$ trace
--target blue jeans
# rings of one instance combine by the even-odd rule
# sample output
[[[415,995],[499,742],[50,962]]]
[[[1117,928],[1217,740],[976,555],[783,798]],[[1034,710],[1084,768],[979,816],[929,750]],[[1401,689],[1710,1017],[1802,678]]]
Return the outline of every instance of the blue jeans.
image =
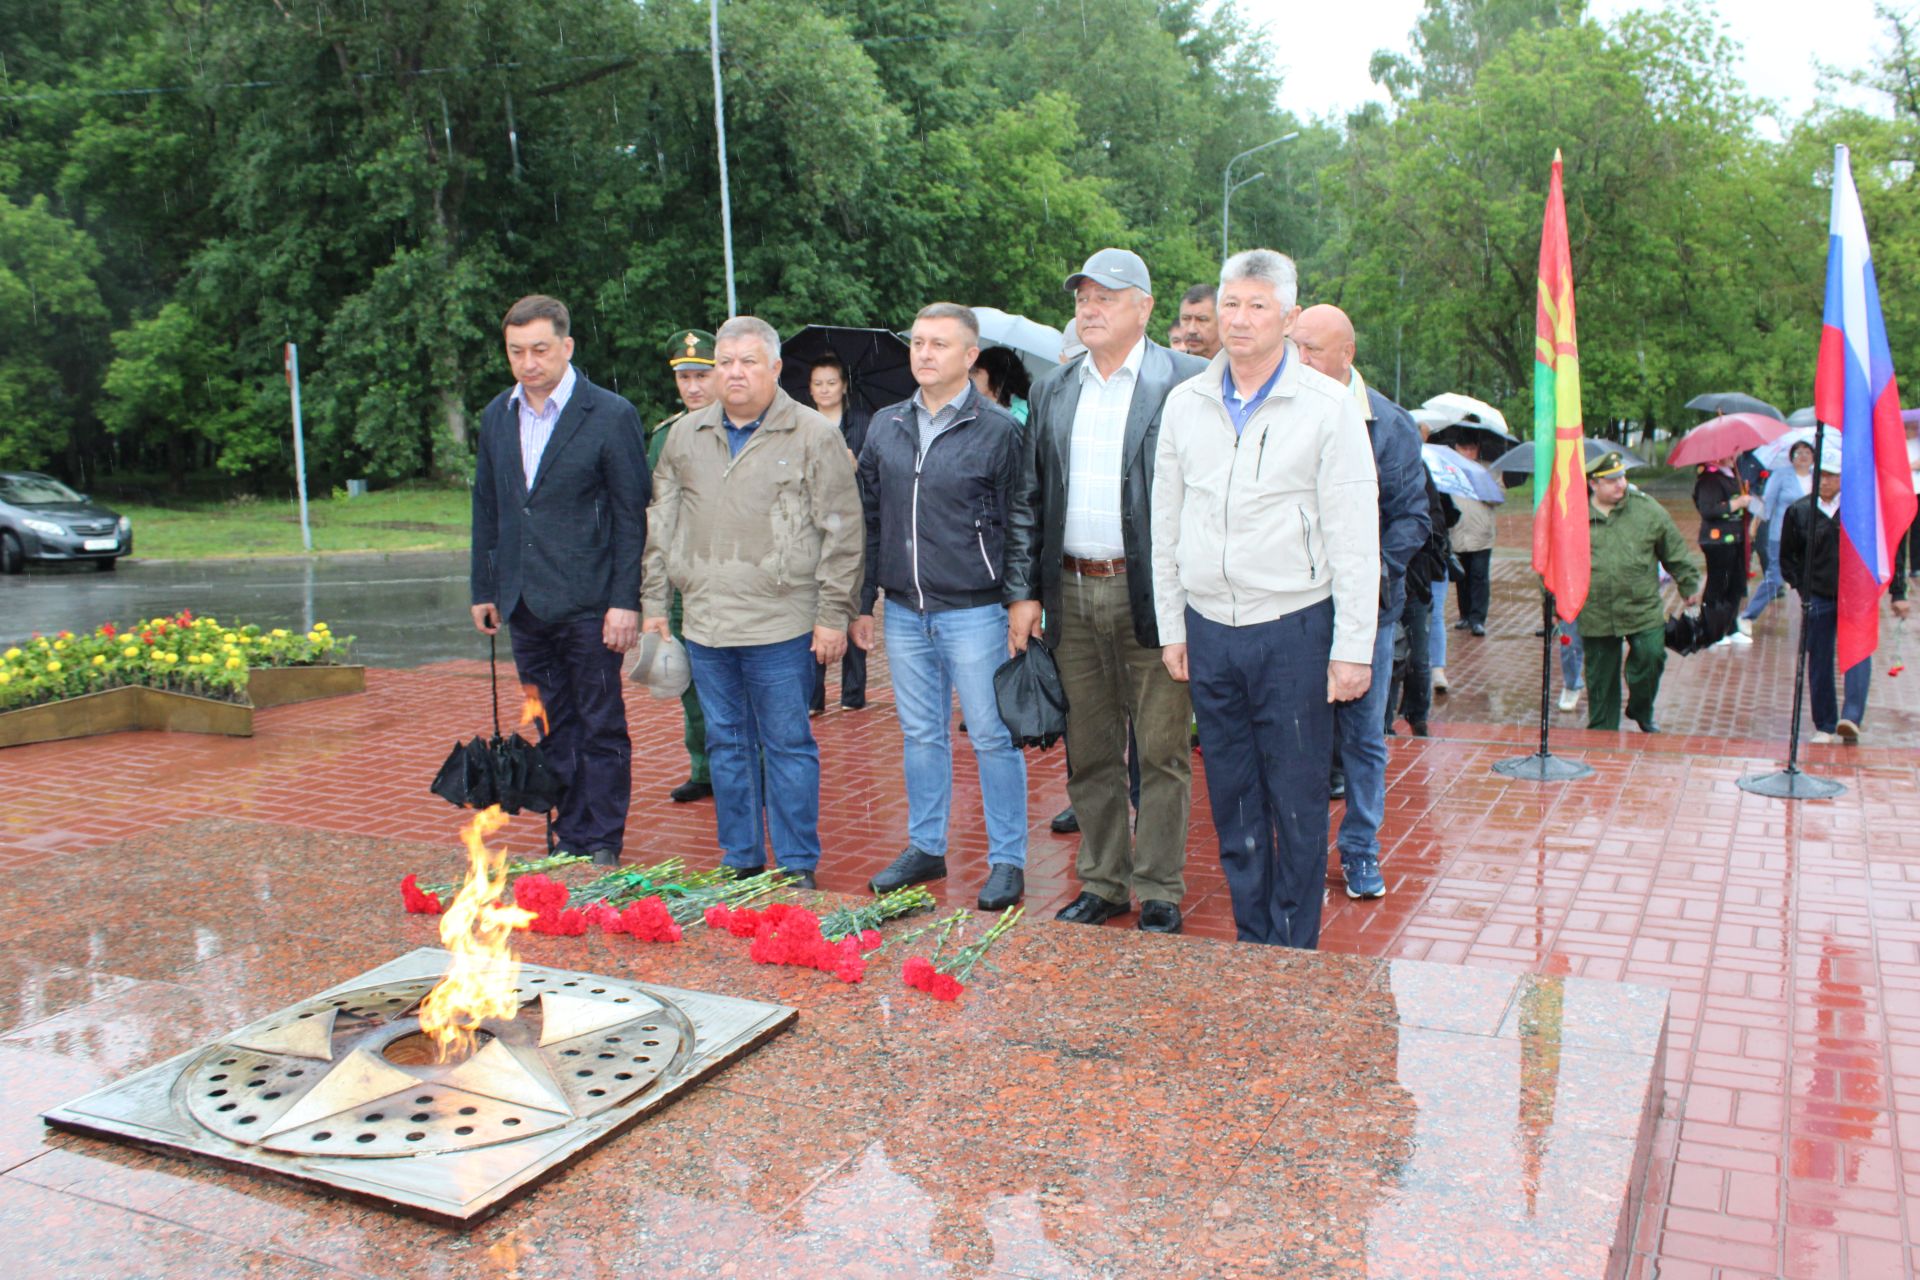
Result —
[[[890,600],[884,614],[885,639],[897,714],[902,730],[909,841],[914,848],[942,857],[947,853],[952,791],[951,705],[956,690],[978,768],[990,864],[1025,867],[1027,847],[1027,787],[1025,761],[1000,716],[993,684],[994,671],[1007,657],[1007,610],[999,604],[923,614]]]
[[[1584,647],[1575,623],[1556,622],[1556,644],[1564,689],[1577,690],[1583,688]]]
[[[706,723],[707,751],[717,813],[717,833],[725,866],[756,869],[767,863],[761,809],[778,866],[795,870],[815,870],[821,851],[818,829],[820,798],[819,756],[807,712],[815,665],[810,632],[786,641],[759,645],[711,647],[687,640],[687,650]]]
[[[1446,662],[1448,625],[1445,616],[1445,600],[1451,582],[1444,580],[1434,583],[1430,609],[1429,642],[1429,668],[1443,668]]]
[[[1771,548],[1771,554],[1766,558],[1765,573],[1762,580],[1741,616],[1750,621],[1758,618],[1772,601],[1784,593],[1785,587],[1779,564],[1779,545],[1776,541]]]
[[[1857,726],[1862,724],[1869,690],[1872,664],[1870,656],[1845,671],[1843,678],[1843,699],[1836,714],[1835,672],[1837,615],[1835,600],[1809,596],[1806,615],[1807,635],[1808,688],[1812,719],[1817,731],[1833,733],[1839,719],[1847,719]]]
[[[1378,831],[1384,816],[1386,767],[1388,756],[1384,735],[1384,712],[1391,681],[1394,623],[1380,622],[1371,659],[1372,679],[1367,692],[1356,700],[1335,704],[1335,735],[1347,780],[1345,807],[1336,842],[1341,854],[1379,855]]]
[[[1329,600],[1267,622],[1236,627],[1211,622],[1189,608],[1186,614],[1191,695],[1198,721],[1210,803],[1239,940],[1308,949],[1317,947],[1327,872],[1326,839],[1329,821],[1329,775],[1334,735],[1334,708],[1325,699],[1334,610]]]

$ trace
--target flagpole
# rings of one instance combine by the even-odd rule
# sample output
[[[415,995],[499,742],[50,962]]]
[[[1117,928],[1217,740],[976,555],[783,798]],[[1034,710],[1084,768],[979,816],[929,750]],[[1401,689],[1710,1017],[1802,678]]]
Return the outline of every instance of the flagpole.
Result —
[[[1846,792],[1845,784],[1805,773],[1799,768],[1798,759],[1808,662],[1809,633],[1811,624],[1811,596],[1803,590],[1797,592],[1802,606],[1795,667],[1795,681],[1787,763],[1783,769],[1772,773],[1742,776],[1737,784],[1743,791],[1772,798],[1793,799],[1833,798]],[[1814,459],[1810,492],[1817,513],[1823,468],[1825,421],[1816,418],[1816,431],[1813,443]],[[1809,553],[1812,546],[1809,529]]]
[[[1494,773],[1511,778],[1536,781],[1569,781],[1588,777],[1594,773],[1593,768],[1582,762],[1555,756],[1551,753],[1549,743],[1551,719],[1551,672],[1557,619],[1554,593],[1543,589],[1543,614],[1544,632],[1542,658],[1539,745],[1536,753],[1504,759],[1491,766]]]

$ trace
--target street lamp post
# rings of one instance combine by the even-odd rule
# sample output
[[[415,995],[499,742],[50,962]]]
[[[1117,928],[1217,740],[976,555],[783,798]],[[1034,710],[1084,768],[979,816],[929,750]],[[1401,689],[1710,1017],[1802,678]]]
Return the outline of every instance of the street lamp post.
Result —
[[[1266,149],[1295,139],[1300,136],[1297,130],[1239,153],[1228,160],[1223,173],[1222,246],[1222,261],[1228,256],[1231,194],[1238,188],[1263,176],[1259,174],[1236,185],[1231,180],[1232,167],[1239,161]]]
[[[722,231],[727,316],[732,318],[738,308],[735,289],[724,98],[720,61],[720,37],[717,0],[710,0],[710,54],[715,103],[715,122],[719,168]]]

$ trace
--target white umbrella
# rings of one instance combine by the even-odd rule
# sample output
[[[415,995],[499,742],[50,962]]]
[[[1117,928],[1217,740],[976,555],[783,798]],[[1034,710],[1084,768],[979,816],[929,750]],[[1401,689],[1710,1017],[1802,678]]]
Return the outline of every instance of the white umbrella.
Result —
[[[1452,415],[1449,422],[1475,422],[1495,427],[1502,433],[1511,434],[1506,420],[1501,411],[1484,401],[1459,393],[1444,393],[1430,398],[1423,404],[1424,408]]]
[[[983,345],[1007,347],[1020,355],[1030,375],[1038,377],[1059,364],[1063,337],[1060,331],[1042,323],[992,307],[973,307]]]
[[[1791,466],[1790,453],[1795,444],[1803,442],[1812,444],[1816,429],[1813,425],[1795,428],[1754,450],[1755,457],[1767,471],[1777,471]],[[1840,453],[1839,432],[1828,431],[1823,442],[1822,470],[1837,473],[1840,469]]]

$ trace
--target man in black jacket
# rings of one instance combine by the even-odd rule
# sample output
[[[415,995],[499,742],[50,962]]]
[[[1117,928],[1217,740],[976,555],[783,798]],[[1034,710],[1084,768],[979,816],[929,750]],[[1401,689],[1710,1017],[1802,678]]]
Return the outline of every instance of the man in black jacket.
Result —
[[[978,767],[988,844],[989,875],[977,901],[981,910],[1000,910],[1019,901],[1024,891],[1027,828],[1026,765],[998,711],[992,676],[1009,649],[1005,564],[1009,500],[1020,472],[1019,433],[1013,418],[974,387],[968,374],[979,353],[978,318],[965,306],[938,302],[921,309],[911,332],[911,371],[920,388],[910,400],[878,411],[871,420],[857,469],[866,530],[866,567],[860,613],[850,632],[854,645],[870,650],[874,639],[873,608],[880,590],[886,591],[885,632],[895,703],[903,737],[909,844],[892,864],[869,882],[875,894],[945,877],[952,786],[951,707],[956,690]]]
[[[631,791],[631,747],[620,680],[621,656],[637,641],[641,565],[649,488],[642,423],[630,402],[593,384],[573,367],[568,310],[558,299],[535,295],[517,301],[502,320],[505,349],[517,382],[483,411],[473,485],[470,591],[475,626],[494,636],[503,618],[510,624],[513,658],[522,682],[536,687],[548,720],[542,749],[567,790],[553,821],[562,850],[591,855],[597,865],[619,864]]]
[[[1172,387],[1206,370],[1202,360],[1158,346],[1144,335],[1154,305],[1147,268],[1137,254],[1112,248],[1097,252],[1065,282],[1076,298],[1075,333],[1088,352],[1037,379],[1031,397],[1021,482],[1015,493],[1007,566],[1010,627],[1016,651],[1040,636],[1055,649],[1068,702],[1069,797],[1083,833],[1076,868],[1083,890],[1058,918],[1094,925],[1128,910],[1135,891],[1143,901],[1138,928],[1163,932],[1179,931],[1191,778],[1189,693],[1162,665],[1151,581],[1150,510],[1154,457],[1163,405]],[[1129,721],[1135,731],[1141,780],[1137,824],[1129,811],[1126,755]]]
[[[1822,471],[1817,497],[1812,493],[1791,504],[1784,513],[1779,555],[1782,578],[1804,599],[1807,634],[1808,681],[1816,744],[1839,740],[1851,746],[1859,740],[1871,678],[1871,657],[1863,659],[1843,673],[1844,701],[1836,707],[1835,666],[1839,564],[1839,529],[1837,518],[1841,478],[1835,471]],[[1907,618],[1905,538],[1900,541],[1889,589],[1892,610],[1899,619]]]

